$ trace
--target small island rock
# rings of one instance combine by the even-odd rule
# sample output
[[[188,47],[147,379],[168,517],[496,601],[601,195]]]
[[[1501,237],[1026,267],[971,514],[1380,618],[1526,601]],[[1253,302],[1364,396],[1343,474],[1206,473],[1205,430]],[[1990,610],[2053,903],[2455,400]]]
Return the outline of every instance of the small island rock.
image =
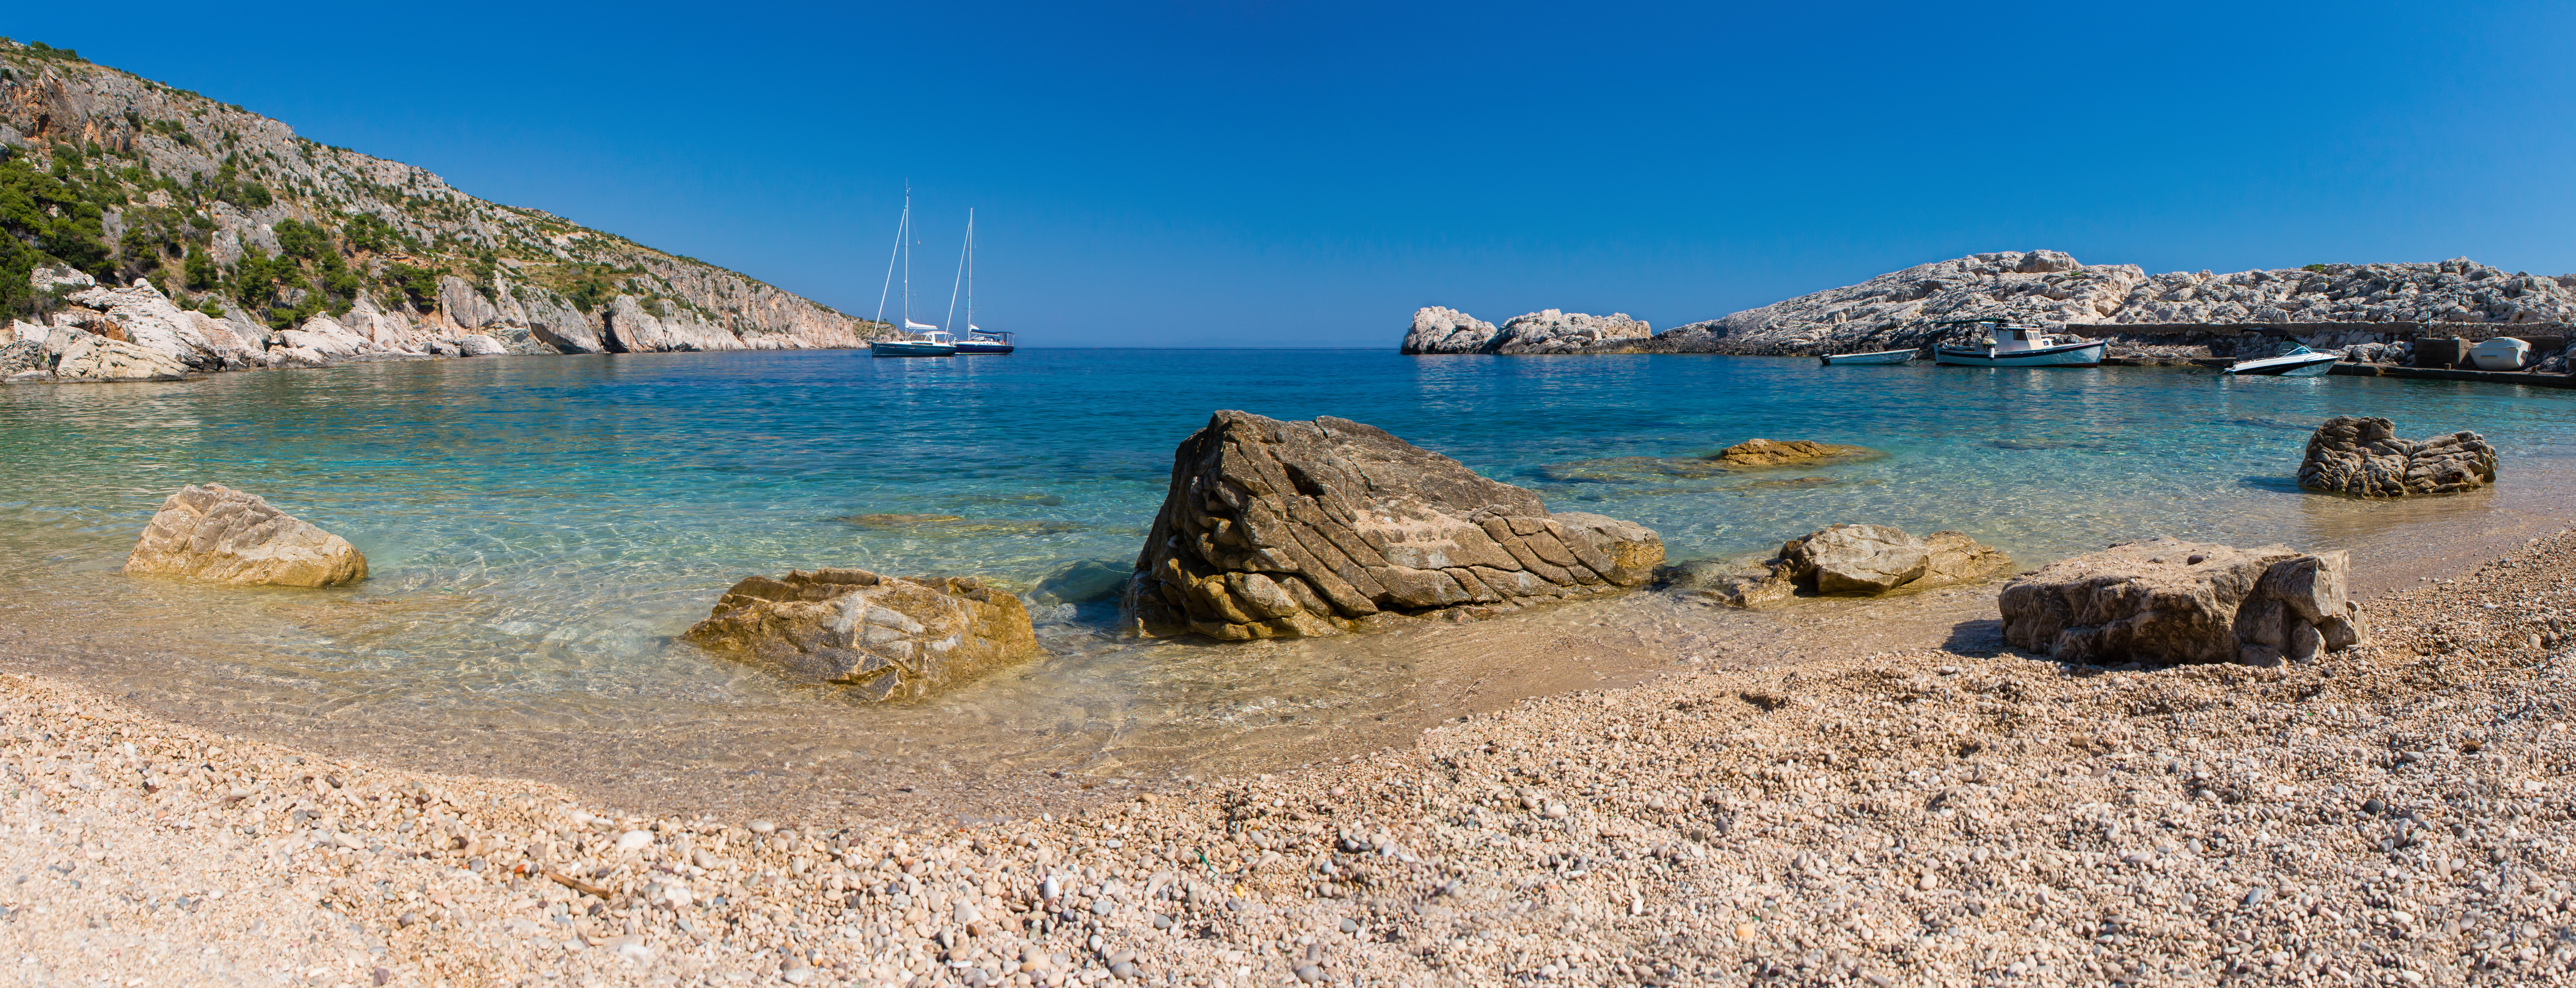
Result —
[[[1755,468],[1797,464],[1809,464],[1822,460],[1865,456],[1876,452],[1863,447],[1829,444],[1803,440],[1780,442],[1755,438],[1725,449],[1714,457],[1723,465],[1744,468]]]
[[[2338,416],[2322,424],[2311,436],[2298,475],[2299,484],[2306,489],[2368,497],[2393,497],[2472,490],[2494,483],[2499,459],[2494,448],[2475,432],[2462,431],[2417,442],[2397,438],[2391,420],[2374,417]]]
[[[812,572],[792,571],[780,579],[754,575],[738,582],[719,599],[710,617],[687,629],[682,638],[713,651],[762,660],[807,681],[851,685],[858,696],[872,700],[909,699],[1040,654],[1030,615],[1020,599],[969,578],[900,578],[850,568],[824,568]]]
[[[1591,515],[1550,515],[1535,493],[1479,476],[1456,460],[1422,449],[1366,424],[1330,417],[1295,423],[1237,411],[1221,411],[1176,449],[1170,487],[1125,592],[1125,605],[1138,633],[1155,636],[1196,633],[1223,640],[1334,635],[1392,616],[1447,612],[1464,617],[1492,616],[1535,602],[1635,586],[1648,580],[1664,556],[1660,539],[1645,527]]]
[[[366,579],[367,561],[350,543],[309,523],[280,512],[260,497],[216,484],[184,487],[169,497],[144,530],[124,569],[129,574],[179,577],[192,580],[247,585],[330,587]]]
[[[2314,659],[2319,652],[2341,650],[2364,640],[2356,606],[2346,598],[2349,559],[2344,552],[2305,553],[2279,545],[2248,549],[2162,539],[2128,544],[2058,562],[2007,583],[1999,598],[2005,640],[2012,646],[2076,662],[2107,664],[2136,660],[2175,663],[2239,662],[2259,666]]]

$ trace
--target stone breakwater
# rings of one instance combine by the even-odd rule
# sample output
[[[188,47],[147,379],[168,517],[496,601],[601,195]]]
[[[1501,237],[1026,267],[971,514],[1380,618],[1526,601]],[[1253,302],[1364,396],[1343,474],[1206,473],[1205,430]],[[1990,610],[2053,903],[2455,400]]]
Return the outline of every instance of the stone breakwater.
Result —
[[[1452,309],[1423,309],[1405,337],[1404,353],[1709,353],[1755,355],[1807,355],[1923,347],[1964,340],[1978,330],[1936,322],[1966,318],[2002,318],[2112,341],[2110,357],[2129,362],[2268,356],[2295,341],[2322,351],[2402,343],[2419,337],[2541,334],[2565,347],[2565,324],[2576,320],[2576,275],[2541,276],[2501,270],[2463,258],[2431,263],[2322,264],[2295,269],[2149,274],[2134,264],[2085,265],[2061,251],[1983,253],[1931,263],[1653,334],[1564,336],[1551,348],[1502,349],[1485,343],[1502,338],[1498,330]]]
[[[553,786],[428,775],[204,733],[75,689],[0,677],[0,861],[27,881],[0,888],[0,942],[26,977],[333,984],[971,985],[1357,983],[2102,983],[2536,984],[2576,977],[2576,952],[2556,934],[2576,857],[2575,744],[2562,723],[2576,703],[2576,535],[2561,533],[2465,576],[2371,602],[2384,630],[2373,643],[2283,669],[2080,667],[1961,645],[1815,658],[1786,669],[1686,669],[1653,686],[1543,698],[1426,730],[1417,744],[1281,773],[1120,790],[1067,817],[958,827],[945,819],[813,820],[635,814]]]

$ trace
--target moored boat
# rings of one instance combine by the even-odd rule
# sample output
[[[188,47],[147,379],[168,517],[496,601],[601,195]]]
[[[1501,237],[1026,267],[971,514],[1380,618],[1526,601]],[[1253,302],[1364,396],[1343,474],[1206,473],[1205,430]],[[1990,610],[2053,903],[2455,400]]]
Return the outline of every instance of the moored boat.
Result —
[[[2521,371],[2535,361],[2531,345],[2525,340],[2509,337],[2496,337],[2476,344],[2468,348],[2468,358],[2479,370],[2494,371]]]
[[[957,355],[961,350],[948,333],[924,326],[918,335],[870,342],[870,349],[872,357],[948,357]]]
[[[910,195],[907,188],[904,207],[898,226],[898,237],[894,252],[890,256],[886,282],[875,321],[882,323],[887,298],[895,284],[897,261],[901,263],[903,295],[901,310],[902,335],[883,340],[872,341],[869,348],[872,357],[949,357],[957,354],[959,349],[952,335],[938,327],[916,322],[909,318],[909,303],[911,296],[909,285]]]
[[[1820,365],[1888,365],[1905,364],[1917,358],[1919,353],[1918,349],[1906,349],[1844,354],[1819,355]]]
[[[966,310],[966,336],[956,342],[956,352],[962,355],[1007,355],[1015,351],[1013,333],[983,330],[974,324],[973,284],[974,216],[970,208],[961,257],[959,279],[963,287]],[[957,297],[953,287],[950,314],[951,326],[954,320]]]
[[[1996,368],[2015,367],[2098,367],[2107,346],[2107,341],[2089,341],[2077,336],[2048,334],[2037,328],[2012,326],[2002,319],[1947,320],[1937,324],[1958,325],[1991,324],[1990,334],[1974,346],[1939,345],[1935,347],[1935,362],[1941,365]]]
[[[1014,352],[1013,334],[1007,332],[982,330],[969,323],[967,337],[957,342],[957,352],[962,355],[1006,355]]]
[[[2298,377],[2323,375],[2341,358],[2341,354],[2316,352],[2301,344],[2288,353],[2277,356],[2238,361],[2222,372],[2227,374],[2243,376],[2289,376]]]

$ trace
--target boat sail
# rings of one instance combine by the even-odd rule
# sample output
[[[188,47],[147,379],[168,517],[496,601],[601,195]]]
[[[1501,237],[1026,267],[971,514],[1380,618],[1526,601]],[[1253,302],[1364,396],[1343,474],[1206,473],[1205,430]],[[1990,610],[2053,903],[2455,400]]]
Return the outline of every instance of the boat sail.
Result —
[[[982,330],[973,323],[973,277],[974,211],[970,208],[960,266],[959,281],[963,287],[966,311],[965,336],[955,344],[960,355],[1006,355],[1015,351],[1012,333]],[[957,299],[957,286],[953,284],[950,317],[953,326]]]
[[[905,293],[902,304],[901,323],[906,335],[870,343],[871,357],[952,357],[959,351],[951,336],[935,326],[918,323],[909,318],[909,249],[912,230],[910,224],[911,207],[910,191],[907,187],[904,207],[898,226],[898,236],[894,253],[890,257],[886,285],[882,291],[876,321],[882,324],[888,294],[893,287],[898,259],[900,260]]]

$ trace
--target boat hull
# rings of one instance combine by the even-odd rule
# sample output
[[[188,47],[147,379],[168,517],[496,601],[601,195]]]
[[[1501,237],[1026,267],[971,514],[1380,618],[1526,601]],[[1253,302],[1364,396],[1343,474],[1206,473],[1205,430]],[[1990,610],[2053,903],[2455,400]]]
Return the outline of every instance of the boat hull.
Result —
[[[2027,367],[2093,367],[2099,365],[2107,347],[2106,340],[2017,351],[1995,352],[1982,348],[1937,347],[1935,361],[1939,365],[1998,368]]]
[[[1824,365],[1894,365],[1907,363],[1917,358],[1919,351],[1911,349],[1862,353],[1819,355],[1820,363]]]
[[[956,355],[960,350],[956,345],[906,341],[877,341],[870,344],[871,357],[885,358],[892,357],[948,357]]]
[[[2269,358],[2243,362],[2227,369],[2225,373],[2241,376],[2270,376],[2301,377],[2324,375],[2341,357],[2336,354],[2306,354],[2295,357]]]
[[[955,352],[960,355],[1006,355],[1014,352],[1016,346],[1009,344],[978,342],[962,342],[955,345]]]

